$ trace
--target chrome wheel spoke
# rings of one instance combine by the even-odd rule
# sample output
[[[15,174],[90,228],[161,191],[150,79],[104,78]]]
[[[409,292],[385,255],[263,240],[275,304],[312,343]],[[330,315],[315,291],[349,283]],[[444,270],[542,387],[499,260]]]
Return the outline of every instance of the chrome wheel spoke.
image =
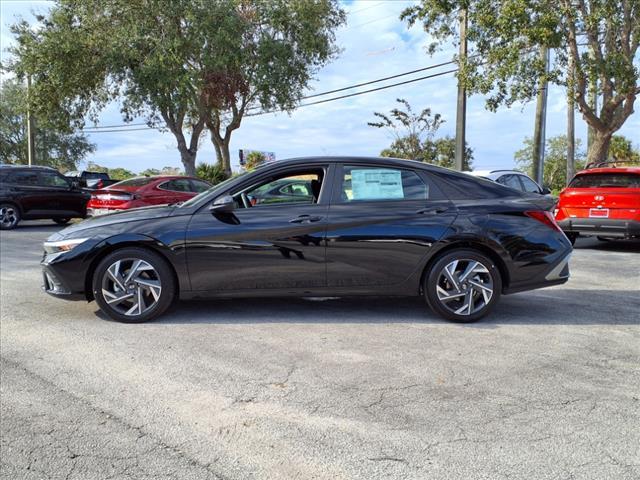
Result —
[[[483,309],[490,301],[493,296],[493,280],[489,269],[480,261],[462,258],[452,261],[443,268],[438,276],[436,288],[437,298],[446,309],[458,315],[471,315]]]
[[[134,258],[126,258],[116,261],[107,268],[102,280],[102,294],[105,301],[108,305],[119,313],[126,316],[138,316],[153,308],[160,300],[162,292],[162,286],[160,278],[154,267],[145,260]]]

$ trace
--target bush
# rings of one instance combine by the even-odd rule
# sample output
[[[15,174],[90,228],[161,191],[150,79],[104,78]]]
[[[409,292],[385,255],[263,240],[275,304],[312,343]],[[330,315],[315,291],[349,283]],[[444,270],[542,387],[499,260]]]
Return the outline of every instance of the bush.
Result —
[[[196,168],[196,176],[214,185],[215,185],[227,179],[227,176],[223,168],[219,163],[215,164],[199,163]]]
[[[247,156],[245,166],[246,170],[252,170],[256,168],[262,164],[266,161],[265,155],[261,152],[255,151],[251,151]]]

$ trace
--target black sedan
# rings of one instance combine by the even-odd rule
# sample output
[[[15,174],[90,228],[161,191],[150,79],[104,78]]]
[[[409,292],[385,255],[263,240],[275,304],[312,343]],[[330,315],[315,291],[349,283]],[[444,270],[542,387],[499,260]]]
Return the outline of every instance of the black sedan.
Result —
[[[565,283],[568,279],[571,244],[559,228],[542,197],[519,192],[482,179],[417,162],[385,158],[305,158],[281,161],[226,181],[180,205],[142,208],[90,219],[56,233],[47,240],[42,263],[45,291],[61,298],[94,300],[110,318],[125,322],[143,322],[162,315],[177,298],[280,296],[423,296],[433,310],[446,319],[463,322],[478,320],[491,311],[501,295]],[[270,183],[277,184],[301,179],[314,185],[310,199],[292,194],[290,201],[253,205],[253,192],[267,190]]]

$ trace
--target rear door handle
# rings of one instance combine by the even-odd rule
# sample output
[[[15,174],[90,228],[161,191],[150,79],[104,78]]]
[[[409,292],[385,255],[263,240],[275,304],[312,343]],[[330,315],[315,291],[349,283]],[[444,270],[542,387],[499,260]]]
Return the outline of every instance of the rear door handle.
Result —
[[[416,214],[425,215],[429,216],[430,215],[435,215],[446,212],[449,209],[445,207],[429,207],[431,208],[427,208],[416,211]]]
[[[312,223],[317,222],[323,219],[323,217],[319,216],[314,216],[308,215],[304,214],[306,215],[301,215],[289,221],[291,223]]]

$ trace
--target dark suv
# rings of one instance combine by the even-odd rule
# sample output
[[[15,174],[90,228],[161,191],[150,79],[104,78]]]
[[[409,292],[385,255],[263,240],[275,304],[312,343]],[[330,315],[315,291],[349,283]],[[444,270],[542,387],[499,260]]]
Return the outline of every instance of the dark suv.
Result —
[[[86,214],[86,206],[90,195],[82,191],[77,184],[71,181],[54,169],[46,167],[9,166],[4,165],[0,167],[0,229],[5,230],[15,228],[21,220],[46,219],[51,219],[60,224],[66,224],[72,218],[84,218]]]

